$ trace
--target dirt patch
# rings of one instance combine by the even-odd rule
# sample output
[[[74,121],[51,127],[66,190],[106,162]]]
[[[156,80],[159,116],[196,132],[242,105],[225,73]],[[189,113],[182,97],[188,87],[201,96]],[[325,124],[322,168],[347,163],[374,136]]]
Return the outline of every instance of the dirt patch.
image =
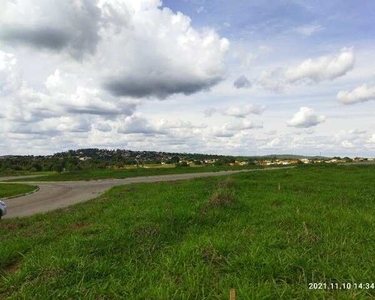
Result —
[[[219,181],[218,186],[219,187],[220,187],[228,189],[232,189],[237,188],[237,186],[235,182],[232,178],[227,178],[221,181]]]
[[[214,192],[209,202],[210,207],[211,206],[218,207],[228,207],[233,205],[236,201],[234,193],[234,191],[230,190],[219,190]]]
[[[218,182],[217,188],[214,191],[212,195],[209,199],[201,208],[200,212],[201,216],[207,215],[210,210],[214,208],[225,208],[230,207],[236,204],[236,194],[235,194],[237,187],[235,182],[230,178],[226,179]]]
[[[68,230],[79,230],[87,227],[90,226],[90,223],[80,222],[76,222],[78,223],[71,224],[68,228]]]
[[[17,230],[26,226],[27,225],[23,222],[13,223],[4,223],[0,222],[0,230],[4,230],[8,231]]]
[[[13,274],[17,272],[21,267],[21,257],[17,257],[19,258],[14,258],[8,263],[3,267],[4,272],[7,274]]]

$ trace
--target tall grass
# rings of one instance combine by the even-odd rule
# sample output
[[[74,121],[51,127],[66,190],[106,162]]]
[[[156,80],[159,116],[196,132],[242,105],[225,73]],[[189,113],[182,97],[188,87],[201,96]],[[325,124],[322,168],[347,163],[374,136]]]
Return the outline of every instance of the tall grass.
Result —
[[[374,289],[326,290],[309,290],[309,282],[340,283],[374,282],[375,248],[375,208],[374,167],[319,167],[321,166],[268,172],[252,172],[234,175],[229,178],[212,178],[168,183],[140,184],[115,188],[97,199],[62,210],[19,220],[0,222],[0,298],[21,299],[228,299],[230,289],[235,288],[238,299],[374,299]]]

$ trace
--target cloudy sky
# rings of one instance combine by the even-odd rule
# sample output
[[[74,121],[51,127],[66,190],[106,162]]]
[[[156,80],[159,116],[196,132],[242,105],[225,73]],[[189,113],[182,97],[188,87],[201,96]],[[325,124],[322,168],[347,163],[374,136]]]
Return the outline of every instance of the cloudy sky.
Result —
[[[233,1],[209,0],[0,0],[0,154],[48,154],[65,150],[90,147],[248,155],[283,153],[312,155],[375,156],[375,34],[375,1],[327,0],[239,0]]]

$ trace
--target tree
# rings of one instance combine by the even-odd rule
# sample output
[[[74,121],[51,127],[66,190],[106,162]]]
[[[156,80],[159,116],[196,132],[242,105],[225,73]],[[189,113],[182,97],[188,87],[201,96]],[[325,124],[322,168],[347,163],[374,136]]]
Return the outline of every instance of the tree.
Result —
[[[190,166],[187,162],[183,161],[183,162],[178,163],[177,162],[176,167],[189,167]]]

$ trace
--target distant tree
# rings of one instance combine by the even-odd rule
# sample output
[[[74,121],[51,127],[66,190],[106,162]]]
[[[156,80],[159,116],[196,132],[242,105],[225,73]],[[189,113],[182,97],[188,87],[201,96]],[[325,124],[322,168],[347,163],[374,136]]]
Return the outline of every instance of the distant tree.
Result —
[[[173,156],[170,160],[171,163],[179,163],[180,159],[178,156]]]
[[[64,169],[64,167],[62,165],[57,163],[58,164],[53,165],[52,170],[58,173],[62,173]]]
[[[176,167],[189,167],[190,166],[187,162],[183,161],[184,162],[180,162],[176,164]]]
[[[248,158],[248,165],[255,165],[255,160],[250,158],[249,160]]]
[[[34,163],[33,165],[33,169],[37,172],[43,171],[41,170],[43,169],[41,164],[39,163]]]

